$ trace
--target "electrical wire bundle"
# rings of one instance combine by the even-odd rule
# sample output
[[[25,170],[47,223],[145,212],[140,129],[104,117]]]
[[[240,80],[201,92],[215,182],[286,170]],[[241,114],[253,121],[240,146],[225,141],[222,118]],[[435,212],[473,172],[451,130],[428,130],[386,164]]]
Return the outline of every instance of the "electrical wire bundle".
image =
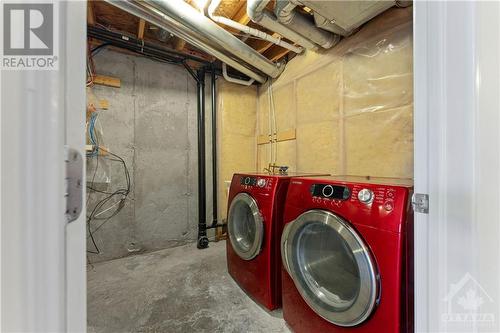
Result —
[[[95,131],[95,124],[99,113],[93,112],[90,117],[87,127],[89,140],[93,147],[92,151],[88,152],[87,153],[87,157],[93,157],[98,156],[99,152],[99,146],[97,143],[97,139]]]
[[[88,192],[87,201],[87,207],[89,204],[89,200],[92,193],[100,194],[106,196],[96,203],[90,214],[87,215],[87,226],[89,237],[94,245],[95,250],[87,250],[88,253],[99,254],[100,252],[93,235],[113,217],[117,215],[123,208],[126,200],[130,192],[131,186],[130,174],[126,163],[123,158],[118,155],[111,152],[103,147],[99,146],[99,141],[97,133],[95,131],[95,125],[97,118],[97,113],[93,112],[90,117],[88,127],[88,131],[89,139],[95,149],[87,154],[87,158],[95,158],[96,163],[91,183],[87,187]],[[96,174],[99,167],[99,159],[102,158],[115,162],[120,162],[123,166],[125,182],[125,186],[114,191],[106,191],[100,190],[94,187]],[[92,228],[93,221],[101,221],[98,225]],[[100,150],[103,154],[98,154]]]

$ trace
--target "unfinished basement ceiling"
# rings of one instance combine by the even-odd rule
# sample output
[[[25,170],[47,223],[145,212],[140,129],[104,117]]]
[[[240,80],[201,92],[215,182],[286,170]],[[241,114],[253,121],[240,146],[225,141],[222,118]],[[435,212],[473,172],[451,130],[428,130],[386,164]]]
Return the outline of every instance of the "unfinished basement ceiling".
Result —
[[[213,57],[199,50],[195,47],[159,28],[145,21],[106,2],[99,0],[90,0],[88,3],[88,25],[106,29],[132,36],[138,39],[153,43],[176,50],[180,52],[197,56],[210,61],[214,60]],[[234,35],[242,40],[248,45],[272,61],[278,61],[290,54],[290,56],[295,55],[287,49],[264,40],[245,35],[240,32],[222,25],[219,25]],[[240,23],[260,30],[276,36],[278,35],[252,22],[248,16],[246,9],[247,5],[246,0],[222,0],[214,14],[229,18]],[[271,1],[268,6],[271,10],[274,6],[274,1]],[[185,0],[189,3],[196,8],[193,0]],[[96,45],[101,44],[96,41],[90,41]]]

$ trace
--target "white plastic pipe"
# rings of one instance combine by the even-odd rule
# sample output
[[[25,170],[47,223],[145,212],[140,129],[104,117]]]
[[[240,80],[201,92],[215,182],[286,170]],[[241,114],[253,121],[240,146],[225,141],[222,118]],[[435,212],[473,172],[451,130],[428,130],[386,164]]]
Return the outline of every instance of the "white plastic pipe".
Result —
[[[218,16],[214,14],[215,10],[220,4],[221,0],[212,0],[208,8],[208,14],[210,18],[214,21],[233,28],[243,32],[267,41],[287,49],[298,54],[302,53],[304,50],[302,47],[293,45],[273,36],[256,29],[250,27],[222,16]]]
[[[226,63],[222,63],[222,73],[225,80],[229,82],[239,84],[241,85],[248,86],[252,85],[255,80],[251,78],[252,79],[247,80],[243,80],[230,77],[227,72],[227,67]]]

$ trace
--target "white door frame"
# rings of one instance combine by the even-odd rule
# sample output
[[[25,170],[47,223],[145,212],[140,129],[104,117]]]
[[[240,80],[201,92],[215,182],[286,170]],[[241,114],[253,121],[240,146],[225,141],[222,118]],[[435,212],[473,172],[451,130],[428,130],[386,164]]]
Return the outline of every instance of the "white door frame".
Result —
[[[14,70],[0,72],[1,92],[1,296],[1,331],[12,332],[86,332],[85,206],[79,218],[67,226],[65,211],[65,161],[64,146],[68,145],[84,154],[85,132],[86,1],[60,1],[56,13],[59,22],[54,28],[59,39],[59,69],[54,71]]]
[[[415,327],[417,332],[452,332],[499,331],[500,277],[499,271],[500,253],[500,101],[499,67],[500,51],[500,6],[498,2],[415,1],[414,6],[414,52],[415,96],[414,132],[415,138],[415,192],[429,194],[429,214],[415,213]],[[469,293],[477,300],[481,299],[481,304],[460,299],[460,293]]]

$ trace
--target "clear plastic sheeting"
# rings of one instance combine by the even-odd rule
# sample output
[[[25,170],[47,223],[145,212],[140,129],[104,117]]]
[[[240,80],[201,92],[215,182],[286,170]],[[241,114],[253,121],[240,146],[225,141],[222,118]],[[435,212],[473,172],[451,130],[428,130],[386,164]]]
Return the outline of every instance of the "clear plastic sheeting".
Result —
[[[109,161],[100,157],[107,153],[101,149],[106,147],[105,143],[103,127],[99,118],[100,112],[98,108],[98,100],[91,88],[87,88],[87,106],[86,129],[86,142],[87,146],[91,147],[91,150],[87,150],[87,183],[93,188],[100,191],[105,190],[111,181]]]
[[[223,80],[218,80],[217,87],[218,93],[217,97],[218,103],[217,132],[218,144],[218,164],[219,182],[218,186],[219,204],[219,218],[224,219],[227,214],[227,197],[228,191],[226,182],[230,182],[234,173],[239,172],[250,172],[255,171],[256,165],[256,140],[255,136],[257,123],[256,112],[257,94],[257,90],[255,86],[251,86],[247,87],[227,82]]]
[[[403,29],[389,34],[385,37],[373,40],[352,49],[343,58],[343,88],[344,114],[348,115],[392,109],[413,104],[413,74],[411,53],[412,49],[412,39],[407,30]]]
[[[262,85],[259,90],[258,135],[268,135],[268,121],[275,121],[278,132],[295,129],[297,139],[277,143],[275,160],[278,165],[289,165],[291,171],[386,177],[413,178],[413,67],[412,8],[392,8],[369,22],[353,35],[344,39],[334,49],[321,53],[308,52],[291,60],[281,76],[272,83],[276,115],[276,119],[269,120],[268,85]],[[263,169],[269,162],[268,145],[258,145],[258,170]]]

